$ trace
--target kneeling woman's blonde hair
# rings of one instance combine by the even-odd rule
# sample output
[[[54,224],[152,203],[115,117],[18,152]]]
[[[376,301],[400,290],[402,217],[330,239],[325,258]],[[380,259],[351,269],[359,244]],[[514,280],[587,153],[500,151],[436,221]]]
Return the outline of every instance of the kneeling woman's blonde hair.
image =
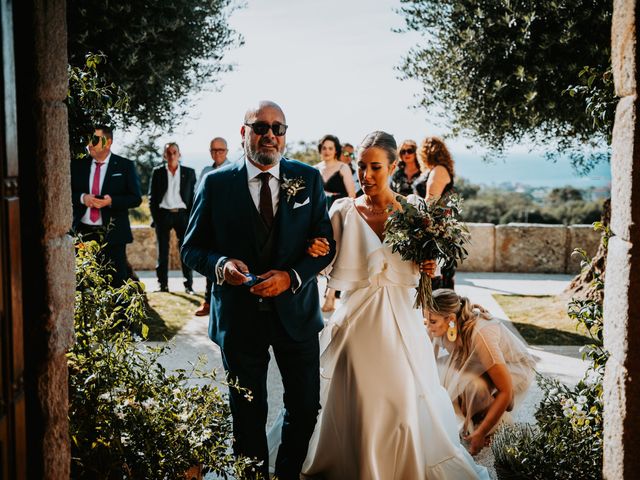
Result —
[[[487,320],[492,318],[489,312],[481,305],[472,303],[467,297],[459,296],[454,290],[448,289],[437,289],[432,293],[433,303],[433,308],[429,308],[432,312],[445,317],[451,314],[455,314],[458,333],[461,343],[461,351],[457,361],[463,364],[469,356],[471,348],[471,337],[478,318],[483,318]]]

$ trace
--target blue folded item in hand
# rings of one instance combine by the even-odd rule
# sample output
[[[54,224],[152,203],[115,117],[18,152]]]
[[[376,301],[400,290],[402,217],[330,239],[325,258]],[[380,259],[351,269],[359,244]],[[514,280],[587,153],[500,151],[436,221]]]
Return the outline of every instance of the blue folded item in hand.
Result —
[[[246,282],[245,281],[243,285],[248,286],[250,287],[259,283],[263,281],[264,279],[258,277],[254,274],[250,273],[245,273],[244,275],[248,278]]]

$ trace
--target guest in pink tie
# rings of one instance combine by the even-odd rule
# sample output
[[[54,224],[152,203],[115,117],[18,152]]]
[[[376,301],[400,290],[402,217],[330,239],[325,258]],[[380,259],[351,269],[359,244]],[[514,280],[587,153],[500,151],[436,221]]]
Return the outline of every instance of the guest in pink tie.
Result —
[[[127,209],[139,206],[142,200],[139,179],[133,162],[111,152],[113,137],[113,129],[103,124],[95,127],[93,135],[88,139],[87,148],[89,155],[81,159],[72,161],[71,169],[73,217],[73,230],[88,240],[100,240],[105,244],[103,255],[113,268],[112,275],[114,286],[121,285],[127,278],[126,244],[133,241]]]

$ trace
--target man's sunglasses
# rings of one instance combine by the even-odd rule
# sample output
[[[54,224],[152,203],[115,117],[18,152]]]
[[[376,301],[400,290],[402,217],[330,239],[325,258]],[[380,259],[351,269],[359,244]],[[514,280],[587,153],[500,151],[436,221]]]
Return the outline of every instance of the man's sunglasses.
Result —
[[[275,136],[285,136],[288,127],[287,125],[276,122],[270,125],[266,122],[260,122],[248,123],[244,123],[251,128],[255,134],[260,135],[264,135],[271,129]]]
[[[343,155],[348,158],[354,159],[355,158],[355,154],[352,152],[343,152]]]
[[[93,146],[97,146],[100,142],[104,140],[106,143],[106,137],[104,136],[93,135],[89,137],[89,143]]]
[[[416,153],[416,149],[414,148],[411,148],[407,149],[401,149],[399,153],[400,153],[401,156],[407,154],[414,154]]]
[[[227,151],[227,149],[225,148],[211,148],[209,151],[213,153],[222,153]]]

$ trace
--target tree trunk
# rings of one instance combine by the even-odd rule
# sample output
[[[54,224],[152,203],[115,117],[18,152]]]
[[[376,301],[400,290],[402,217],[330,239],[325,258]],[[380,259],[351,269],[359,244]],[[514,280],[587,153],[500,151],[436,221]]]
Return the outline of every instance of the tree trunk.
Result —
[[[564,292],[568,297],[579,299],[593,298],[596,293],[592,287],[592,283],[598,274],[603,282],[606,268],[607,245],[607,241],[601,241],[600,245],[589,266],[585,267],[571,282]],[[602,223],[606,230],[610,226],[611,206],[610,197],[603,204]]]

